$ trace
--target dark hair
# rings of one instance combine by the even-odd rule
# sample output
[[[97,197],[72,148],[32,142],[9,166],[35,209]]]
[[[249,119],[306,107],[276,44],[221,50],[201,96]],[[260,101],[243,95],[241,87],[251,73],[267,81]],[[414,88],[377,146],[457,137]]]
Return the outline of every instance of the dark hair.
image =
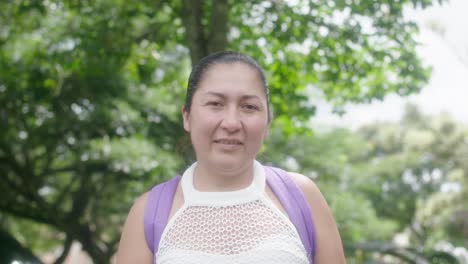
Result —
[[[204,75],[212,66],[219,64],[224,64],[243,63],[251,67],[256,70],[262,82],[267,102],[268,122],[270,122],[271,118],[269,98],[269,91],[266,80],[264,72],[262,68],[254,59],[247,55],[238,52],[230,51],[223,51],[219,52],[213,53],[201,59],[198,64],[194,66],[191,73],[189,77],[184,108],[185,108],[187,112],[190,112],[193,98],[194,94],[198,88],[198,86]]]

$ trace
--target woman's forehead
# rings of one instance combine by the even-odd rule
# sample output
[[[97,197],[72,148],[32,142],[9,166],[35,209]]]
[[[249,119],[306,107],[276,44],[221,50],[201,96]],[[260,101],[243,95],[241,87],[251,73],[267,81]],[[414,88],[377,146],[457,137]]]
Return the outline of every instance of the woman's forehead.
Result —
[[[200,92],[215,94],[222,94],[239,92],[245,94],[258,95],[260,93],[264,93],[263,83],[259,75],[256,70],[250,66],[243,63],[233,63],[231,64],[218,64],[214,65],[205,73],[200,82],[197,90]]]
[[[203,74],[202,79],[226,79],[230,78],[239,79],[249,79],[256,80],[260,81],[260,79],[257,69],[247,64],[240,62],[235,62],[233,63],[223,63],[215,64],[208,68],[206,72]]]

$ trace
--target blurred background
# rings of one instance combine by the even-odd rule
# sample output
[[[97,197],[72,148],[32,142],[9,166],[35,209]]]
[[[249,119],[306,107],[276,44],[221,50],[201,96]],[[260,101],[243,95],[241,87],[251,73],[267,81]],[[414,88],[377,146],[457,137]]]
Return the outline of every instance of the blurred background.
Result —
[[[266,70],[274,116],[270,134],[259,157],[262,162],[305,174],[317,183],[333,211],[345,248],[348,263],[468,263],[468,82],[468,0],[410,0],[388,1],[361,0],[255,1],[211,0],[147,0],[135,1],[113,0],[5,0],[0,5],[0,263],[112,263],[126,215],[135,198],[153,186],[181,172],[193,159],[181,122],[180,110],[183,104],[187,79],[192,65],[211,52],[228,49],[241,51],[254,57]]]

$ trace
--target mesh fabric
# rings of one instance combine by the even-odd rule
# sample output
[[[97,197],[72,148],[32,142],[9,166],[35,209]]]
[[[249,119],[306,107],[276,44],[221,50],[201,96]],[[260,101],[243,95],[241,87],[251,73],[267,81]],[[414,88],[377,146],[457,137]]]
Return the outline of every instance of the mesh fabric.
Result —
[[[162,235],[156,258],[158,264],[199,263],[282,263],[308,263],[307,255],[297,232],[289,220],[273,203],[266,194],[263,183],[254,188],[248,188],[235,194],[239,196],[239,203],[234,202],[231,194],[228,204],[221,205],[218,200],[211,205],[209,199],[197,203],[191,200],[190,194],[194,191],[187,188],[193,188],[191,175],[185,179],[185,184],[190,183],[184,190],[185,204],[170,220]],[[254,182],[264,182],[264,175],[255,173]],[[246,202],[245,197],[255,197]],[[217,199],[221,197],[218,192]]]

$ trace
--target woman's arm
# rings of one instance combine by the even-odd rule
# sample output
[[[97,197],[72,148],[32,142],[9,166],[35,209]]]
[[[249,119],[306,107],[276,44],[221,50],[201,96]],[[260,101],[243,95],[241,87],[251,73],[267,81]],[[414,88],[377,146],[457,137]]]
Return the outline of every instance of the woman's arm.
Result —
[[[345,259],[341,239],[335,222],[331,212],[323,196],[318,188],[312,180],[301,174],[288,172],[289,174],[303,192],[311,210],[312,216],[314,221],[316,234],[316,250],[314,260],[314,264],[320,264],[329,263],[338,264],[345,263]]]
[[[153,259],[152,253],[148,247],[145,239],[144,228],[144,213],[148,196],[148,192],[136,199],[127,217],[122,233],[117,253],[117,264],[123,264],[144,263],[151,264]]]

